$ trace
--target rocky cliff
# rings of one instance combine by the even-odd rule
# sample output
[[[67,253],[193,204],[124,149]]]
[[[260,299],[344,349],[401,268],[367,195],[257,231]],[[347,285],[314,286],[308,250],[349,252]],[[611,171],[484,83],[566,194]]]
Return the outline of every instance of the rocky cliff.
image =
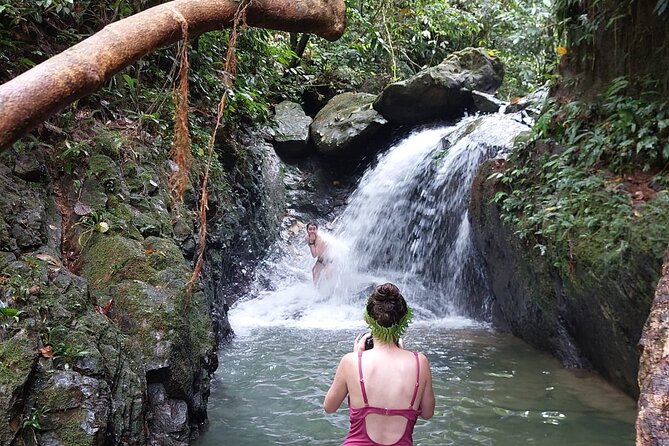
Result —
[[[239,132],[221,139],[210,190],[206,279],[189,297],[185,292],[191,276],[196,245],[198,181],[200,164],[194,168],[193,183],[179,205],[169,195],[168,177],[172,170],[163,141],[121,123],[105,125],[92,121],[83,134],[48,145],[4,152],[0,166],[0,340],[0,444],[99,445],[103,444],[154,445],[187,445],[205,420],[210,377],[217,365],[216,342],[231,334],[226,315],[228,299],[244,283],[246,267],[261,255],[277,228],[277,212],[282,202],[276,157],[257,132]]]

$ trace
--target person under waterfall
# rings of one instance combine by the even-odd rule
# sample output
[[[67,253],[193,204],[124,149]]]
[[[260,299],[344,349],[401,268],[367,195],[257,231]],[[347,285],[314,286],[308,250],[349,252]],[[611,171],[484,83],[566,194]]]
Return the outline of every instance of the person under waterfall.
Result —
[[[318,285],[324,271],[330,262],[327,253],[328,245],[320,234],[318,234],[318,225],[314,222],[309,222],[306,227],[307,231],[307,241],[312,257],[317,259],[312,269],[312,277],[314,285]]]
[[[342,446],[392,445],[397,446],[412,446],[414,426],[419,416],[427,420],[434,415],[435,399],[429,362],[424,354],[405,350],[401,338],[410,323],[412,312],[395,284],[387,283],[376,287],[368,299],[364,316],[371,332],[371,344],[368,334],[357,337],[354,342],[353,352],[344,355],[339,364],[333,381],[325,397],[323,405],[326,413],[334,413],[339,407],[348,394],[350,430]]]

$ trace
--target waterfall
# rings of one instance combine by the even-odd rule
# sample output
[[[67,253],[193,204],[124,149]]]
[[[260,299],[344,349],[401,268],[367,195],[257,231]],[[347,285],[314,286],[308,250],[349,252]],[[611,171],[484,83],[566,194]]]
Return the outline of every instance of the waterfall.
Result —
[[[263,325],[288,325],[300,327],[346,327],[361,323],[362,304],[374,284],[390,281],[398,285],[413,307],[416,320],[447,321],[485,318],[486,291],[484,274],[472,239],[467,209],[472,181],[480,164],[489,158],[504,156],[519,133],[530,128],[508,115],[497,114],[478,117],[467,117],[453,125],[419,129],[383,152],[363,176],[344,210],[331,224],[332,232],[322,228],[319,232],[328,244],[327,255],[331,263],[318,288],[311,283],[311,271],[314,261],[308,253],[304,231],[294,230],[292,235],[279,240],[259,271],[255,289],[235,306],[231,316],[233,329]]]
[[[338,238],[348,241],[351,247],[350,263],[358,271],[373,271],[395,282],[420,302],[423,308],[439,316],[461,314],[476,316],[472,307],[479,307],[486,301],[485,278],[472,241],[468,212],[471,185],[479,165],[494,156],[501,156],[508,151],[516,135],[529,128],[506,114],[466,118],[454,125],[416,131],[389,149],[362,178],[347,207],[336,223]]]

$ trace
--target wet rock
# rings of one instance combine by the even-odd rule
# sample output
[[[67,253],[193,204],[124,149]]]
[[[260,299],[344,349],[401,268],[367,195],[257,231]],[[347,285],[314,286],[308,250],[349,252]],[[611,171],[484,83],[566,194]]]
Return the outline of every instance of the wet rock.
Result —
[[[47,239],[45,230],[44,219],[44,208],[32,208],[24,211],[17,215],[11,229],[11,235],[16,241],[18,247],[22,249],[35,248],[45,243]]]
[[[22,153],[17,156],[14,167],[13,173],[18,177],[29,182],[38,182],[42,180],[45,174],[44,160],[40,153],[30,152],[32,153]]]
[[[449,118],[460,116],[468,109],[474,106],[472,94],[474,90],[489,94],[493,94],[501,84],[504,72],[503,66],[500,60],[481,49],[468,48],[451,55],[438,65],[424,70],[410,78],[387,86],[374,102],[374,107],[390,122],[396,124],[410,124],[437,118]]]
[[[149,429],[154,433],[153,437],[155,444],[170,444],[187,446],[190,432],[188,420],[188,406],[186,402],[182,400],[169,398],[163,385],[158,383],[148,385],[148,400],[150,411],[150,415],[147,419]]]
[[[17,260],[16,256],[14,253],[10,252],[6,252],[2,251],[1,253],[0,251],[0,264],[12,262]]]
[[[634,397],[638,396],[637,374],[639,363],[639,353],[635,347],[650,307],[650,298],[658,273],[656,259],[641,246],[632,246],[628,255],[630,260],[620,267],[609,267],[604,273],[594,274],[592,266],[575,263],[568,277],[560,272],[549,258],[524,240],[520,240],[501,218],[499,206],[493,199],[497,192],[507,190],[491,175],[502,168],[504,161],[494,160],[482,165],[473,184],[470,213],[474,238],[481,253],[492,293],[495,325],[504,327],[533,346],[551,352],[567,366],[594,369],[619,388]]]
[[[67,444],[97,445],[102,443],[106,437],[111,395],[106,381],[84,376],[74,371],[54,371],[50,378],[43,384],[37,397],[36,406],[44,410],[44,414],[40,423],[40,430],[51,433],[49,437],[51,442],[63,441]]]
[[[485,113],[495,113],[499,111],[505,104],[504,102],[498,99],[493,95],[484,93],[477,91],[472,91],[472,96],[475,108],[480,112]]]
[[[521,111],[525,111],[530,118],[536,118],[540,113],[548,97],[549,91],[548,87],[541,87],[518,101],[510,105],[505,109],[505,113],[515,113]]]
[[[300,104],[288,101],[284,101],[275,106],[275,115],[274,120],[276,124],[274,132],[273,143],[274,147],[278,154],[289,157],[297,157],[307,154],[307,145],[309,138],[309,127],[312,122],[312,118],[306,115]]]
[[[0,345],[0,364],[2,364],[2,372],[0,376],[0,407],[4,408],[0,412],[0,444],[9,445],[19,428],[21,415],[21,403],[32,382],[37,362],[37,344],[35,340],[29,338],[25,332],[19,332],[7,341],[3,339]]]
[[[316,116],[311,126],[311,137],[318,151],[324,155],[336,157],[343,157],[355,152],[359,153],[364,152],[364,144],[376,135],[387,122],[371,105],[377,97],[371,94],[363,93],[352,93],[348,92],[335,96]]]

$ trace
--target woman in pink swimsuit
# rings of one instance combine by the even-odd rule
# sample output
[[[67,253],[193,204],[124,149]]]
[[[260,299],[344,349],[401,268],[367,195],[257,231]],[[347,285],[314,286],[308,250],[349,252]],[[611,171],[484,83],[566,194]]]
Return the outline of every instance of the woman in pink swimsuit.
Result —
[[[324,400],[324,408],[327,413],[334,413],[339,407],[348,394],[350,429],[343,446],[413,446],[412,432],[418,417],[429,419],[434,415],[435,402],[430,366],[426,357],[421,353],[407,351],[402,348],[400,339],[409,324],[412,314],[398,288],[390,282],[376,287],[368,300],[364,317],[370,328],[374,348],[364,350],[368,335],[356,338],[353,352],[345,355],[340,361],[332,384]]]

